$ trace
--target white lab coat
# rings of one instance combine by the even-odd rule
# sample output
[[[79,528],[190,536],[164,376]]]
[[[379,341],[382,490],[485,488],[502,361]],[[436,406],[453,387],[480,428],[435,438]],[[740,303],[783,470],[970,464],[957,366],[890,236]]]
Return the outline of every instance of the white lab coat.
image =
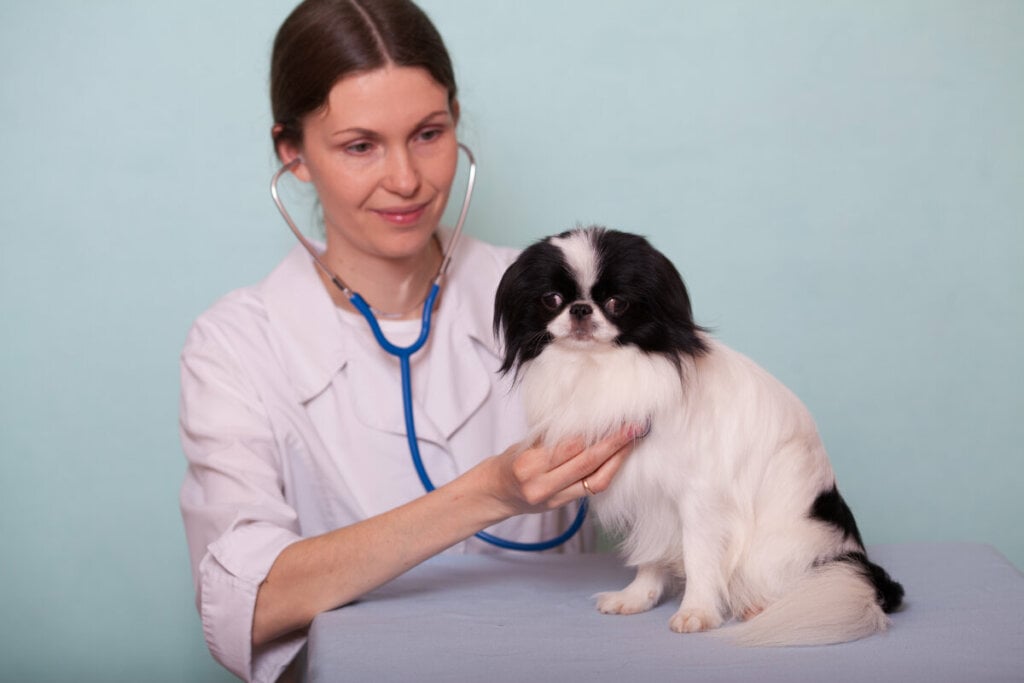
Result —
[[[383,512],[424,494],[412,465],[405,436],[398,361],[378,347],[362,317],[335,308],[306,252],[298,245],[261,284],[230,293],[196,320],[182,352],[181,436],[188,466],[181,492],[181,506],[192,562],[197,601],[206,640],[215,659],[246,680],[273,681],[301,649],[305,639],[300,633],[252,652],[251,627],[257,589],[281,550],[300,538],[317,535]],[[493,295],[500,277],[516,253],[465,237],[459,242],[427,345],[412,360],[417,433],[425,467],[438,486],[525,436],[523,412],[509,378],[497,375],[500,359],[492,331]],[[531,542],[551,538],[563,531],[575,510],[517,517],[489,530],[506,538]],[[419,334],[419,321],[381,321],[394,342],[406,344]],[[499,552],[474,538],[454,546],[449,552]],[[567,550],[578,550],[593,539],[591,530],[569,543]]]

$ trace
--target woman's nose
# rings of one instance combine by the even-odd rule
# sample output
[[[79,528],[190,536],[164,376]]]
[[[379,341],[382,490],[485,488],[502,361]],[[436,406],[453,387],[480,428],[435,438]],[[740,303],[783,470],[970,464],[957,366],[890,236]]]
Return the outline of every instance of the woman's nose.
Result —
[[[420,183],[420,174],[415,162],[408,150],[404,149],[398,149],[389,153],[386,162],[384,186],[388,191],[403,197],[411,197],[417,193]]]

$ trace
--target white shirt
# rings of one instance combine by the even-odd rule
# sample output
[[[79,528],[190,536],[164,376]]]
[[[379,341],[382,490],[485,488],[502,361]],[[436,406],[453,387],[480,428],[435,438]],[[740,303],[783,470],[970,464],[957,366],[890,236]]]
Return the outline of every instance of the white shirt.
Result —
[[[305,637],[300,633],[253,651],[251,633],[256,593],[278,554],[290,544],[379,514],[424,494],[406,443],[398,360],[378,347],[362,317],[335,307],[308,254],[298,245],[261,284],[229,293],[195,321],[181,356],[181,435],[188,466],[181,492],[181,506],[191,556],[197,601],[206,641],[215,659],[245,680],[274,681],[303,646]],[[508,377],[499,376],[500,356],[492,331],[493,299],[497,283],[516,252],[463,237],[457,247],[427,343],[412,359],[417,438],[426,468],[437,487],[524,437],[524,414]],[[517,517],[488,529],[501,537],[524,541],[541,541],[562,533],[575,510]],[[419,321],[380,321],[392,341],[404,345],[419,334]],[[501,552],[474,537],[447,552]],[[564,549],[578,550],[584,542],[579,535]]]

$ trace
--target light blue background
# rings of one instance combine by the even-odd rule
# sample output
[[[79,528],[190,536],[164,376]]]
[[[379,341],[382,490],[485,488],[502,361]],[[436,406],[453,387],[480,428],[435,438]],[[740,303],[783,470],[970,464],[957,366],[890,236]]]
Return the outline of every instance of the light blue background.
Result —
[[[645,233],[674,260],[687,279],[699,320],[783,379],[806,401],[819,423],[846,495],[869,543],[959,538],[989,542],[1023,567],[1024,373],[1024,3],[1018,1],[644,2],[426,0],[455,58],[461,89],[463,139],[474,147],[482,165],[468,230],[493,241],[516,246],[583,221]],[[292,244],[266,193],[272,169],[265,73],[272,36],[292,1],[138,3],[125,0],[6,2],[0,5],[0,140],[5,158],[0,177],[0,397],[0,679],[9,680],[199,681],[227,679],[207,655],[192,601],[191,582],[176,498],[184,464],[177,441],[177,355],[190,321],[220,294],[260,279]]]

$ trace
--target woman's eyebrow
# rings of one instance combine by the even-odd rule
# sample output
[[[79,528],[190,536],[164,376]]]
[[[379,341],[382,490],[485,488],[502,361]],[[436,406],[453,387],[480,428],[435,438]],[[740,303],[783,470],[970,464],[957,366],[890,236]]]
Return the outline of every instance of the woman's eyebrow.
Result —
[[[338,130],[331,133],[331,137],[335,137],[343,135],[356,135],[360,137],[376,138],[381,136],[378,132],[357,126]],[[425,116],[413,126],[413,130],[430,122],[437,117],[442,116],[450,119],[451,113],[446,109],[433,111]]]
[[[355,135],[359,137],[378,137],[378,133],[371,130],[359,127],[352,127],[338,130],[331,133],[331,137]]]
[[[449,110],[445,109],[443,110],[439,110],[432,112],[424,117],[417,125],[416,127],[419,127],[429,122],[433,119],[439,116],[450,118],[451,114]]]

